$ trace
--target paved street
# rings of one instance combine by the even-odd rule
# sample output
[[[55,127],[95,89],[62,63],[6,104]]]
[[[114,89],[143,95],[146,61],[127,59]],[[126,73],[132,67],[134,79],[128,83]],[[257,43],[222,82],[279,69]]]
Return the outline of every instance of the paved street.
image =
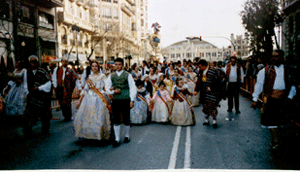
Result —
[[[151,124],[139,126],[132,126],[131,135],[131,142],[127,144],[122,143],[120,147],[114,148],[110,144],[101,142],[79,140],[75,138],[71,131],[72,122],[63,122],[60,120],[51,120],[51,134],[47,135],[40,135],[40,125],[34,128],[35,133],[33,138],[29,139],[24,138],[20,128],[14,131],[10,130],[9,138],[4,141],[5,145],[1,147],[0,170],[47,169],[83,169],[128,170],[167,169],[264,169],[300,169],[297,163],[297,159],[289,157],[289,154],[278,153],[270,151],[269,142],[269,131],[260,127],[260,114],[258,109],[254,110],[250,108],[251,101],[241,96],[240,98],[241,114],[227,113],[227,101],[222,101],[219,111],[218,122],[219,126],[216,130],[211,126],[203,126],[204,116],[201,111],[202,107],[195,108],[197,125],[189,127],[157,124]],[[54,117],[62,117],[60,111],[53,110]],[[227,117],[235,119],[231,121],[226,120]],[[124,138],[123,132],[120,138]]]

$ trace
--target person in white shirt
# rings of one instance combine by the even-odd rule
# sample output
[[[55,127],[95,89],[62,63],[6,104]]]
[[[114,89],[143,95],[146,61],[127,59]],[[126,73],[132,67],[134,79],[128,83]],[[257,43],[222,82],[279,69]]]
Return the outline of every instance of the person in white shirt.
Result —
[[[281,50],[274,50],[271,61],[272,64],[260,70],[257,76],[257,81],[253,95],[253,100],[252,107],[255,109],[257,106],[257,102],[260,94],[263,92],[263,105],[261,109],[261,121],[262,127],[270,129],[272,136],[272,140],[270,144],[271,148],[276,149],[280,146],[279,137],[280,131],[278,127],[284,124],[284,113],[283,109],[285,105],[289,104],[295,95],[296,93],[296,87],[292,84],[291,75],[283,64],[284,52]]]
[[[30,137],[32,133],[33,124],[34,126],[40,117],[41,119],[43,135],[49,133],[50,127],[50,122],[52,115],[50,111],[51,101],[51,95],[52,85],[50,77],[46,71],[38,67],[38,57],[34,55],[30,55],[28,59],[29,60],[30,68],[25,71],[24,76],[24,83],[25,91],[27,95],[26,100],[26,105],[24,115],[24,119],[23,132],[25,136]]]
[[[131,74],[127,72],[123,69],[124,65],[124,59],[118,58],[114,61],[115,63],[116,71],[110,75],[107,79],[105,83],[105,89],[107,93],[113,95],[111,109],[112,107],[112,120],[115,136],[115,142],[113,143],[113,147],[118,147],[120,144],[120,130],[121,118],[123,119],[122,123],[124,123],[125,127],[125,136],[124,143],[128,143],[130,140],[129,136],[130,130],[130,111],[134,106],[134,102],[137,93],[137,89],[133,78]]]
[[[66,122],[71,121],[72,113],[71,102],[72,104],[72,94],[74,89],[76,85],[77,74],[71,69],[67,67],[68,63],[68,59],[64,57],[61,59],[62,65],[63,66],[55,68],[52,76],[52,80],[54,88],[55,88],[56,96],[59,102],[62,113]]]
[[[243,68],[238,64],[237,63],[237,58],[233,56],[231,57],[230,58],[230,63],[226,66],[224,71],[226,75],[226,77],[228,84],[227,94],[228,96],[228,112],[232,112],[233,106],[233,99],[234,97],[235,105],[236,114],[241,113],[239,107],[239,92],[241,84],[244,82],[244,75]]]

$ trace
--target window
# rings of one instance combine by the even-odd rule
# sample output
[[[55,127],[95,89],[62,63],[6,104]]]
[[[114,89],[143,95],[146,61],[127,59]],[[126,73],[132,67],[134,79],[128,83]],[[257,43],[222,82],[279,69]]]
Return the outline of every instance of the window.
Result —
[[[62,44],[67,44],[67,40],[68,38],[66,28],[63,27],[62,29],[61,40]]]
[[[180,58],[180,55],[182,54],[178,53],[176,55],[177,58]]]
[[[132,23],[132,31],[136,31],[136,23]]]
[[[107,18],[111,18],[112,16],[112,9],[110,8],[104,7],[102,12],[102,16]]]
[[[70,4],[70,12],[73,16],[74,14],[74,9],[73,4]]]
[[[141,26],[144,26],[144,21],[145,20],[141,19]]]
[[[216,57],[216,52],[213,52],[212,55],[212,57]]]
[[[115,8],[114,11],[114,18],[117,19],[118,19],[119,15],[119,13],[118,8]]]
[[[39,26],[42,27],[50,29],[54,29],[54,21],[53,16],[42,12],[39,12]]]
[[[175,54],[171,54],[171,58],[175,58]]]
[[[32,24],[34,23],[34,10],[30,7],[26,6],[22,6],[19,8],[17,8],[17,14],[19,14],[18,19],[21,22]]]
[[[89,14],[88,11],[84,11],[84,19],[85,21],[89,21],[88,16],[89,18]]]
[[[83,18],[82,15],[82,9],[80,8],[78,8],[78,16],[79,18]]]
[[[109,23],[104,23],[104,30],[107,31],[112,31],[112,25]]]
[[[118,3],[118,0],[113,0],[114,3]]]
[[[111,2],[111,0],[103,0],[101,1],[107,2]]]

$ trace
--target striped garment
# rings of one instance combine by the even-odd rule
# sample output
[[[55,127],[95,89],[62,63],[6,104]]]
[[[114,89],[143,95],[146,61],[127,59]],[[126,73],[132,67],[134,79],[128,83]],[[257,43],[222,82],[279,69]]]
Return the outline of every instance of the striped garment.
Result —
[[[220,88],[219,86],[221,82],[221,79],[216,69],[212,68],[209,68],[206,75],[207,77],[206,88],[208,88],[212,91],[208,92],[206,92],[205,100],[203,106],[203,110],[204,114],[212,116],[214,118],[216,118],[217,114],[218,113],[217,108],[219,105],[220,100],[219,96]],[[203,82],[202,84],[204,84]]]

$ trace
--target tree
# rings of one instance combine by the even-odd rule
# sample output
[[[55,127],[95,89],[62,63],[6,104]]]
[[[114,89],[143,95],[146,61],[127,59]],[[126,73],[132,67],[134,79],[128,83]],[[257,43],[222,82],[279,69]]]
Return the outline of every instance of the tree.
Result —
[[[250,42],[251,40],[250,46],[255,55],[259,55],[263,52],[265,54],[270,57],[273,51],[273,45],[274,43],[272,38],[274,35],[276,43],[278,49],[279,47],[276,37],[274,29],[275,29],[277,16],[279,15],[279,0],[247,0],[244,5],[244,9],[241,13],[242,21],[246,30],[250,33]],[[268,58],[267,56],[263,58]]]

